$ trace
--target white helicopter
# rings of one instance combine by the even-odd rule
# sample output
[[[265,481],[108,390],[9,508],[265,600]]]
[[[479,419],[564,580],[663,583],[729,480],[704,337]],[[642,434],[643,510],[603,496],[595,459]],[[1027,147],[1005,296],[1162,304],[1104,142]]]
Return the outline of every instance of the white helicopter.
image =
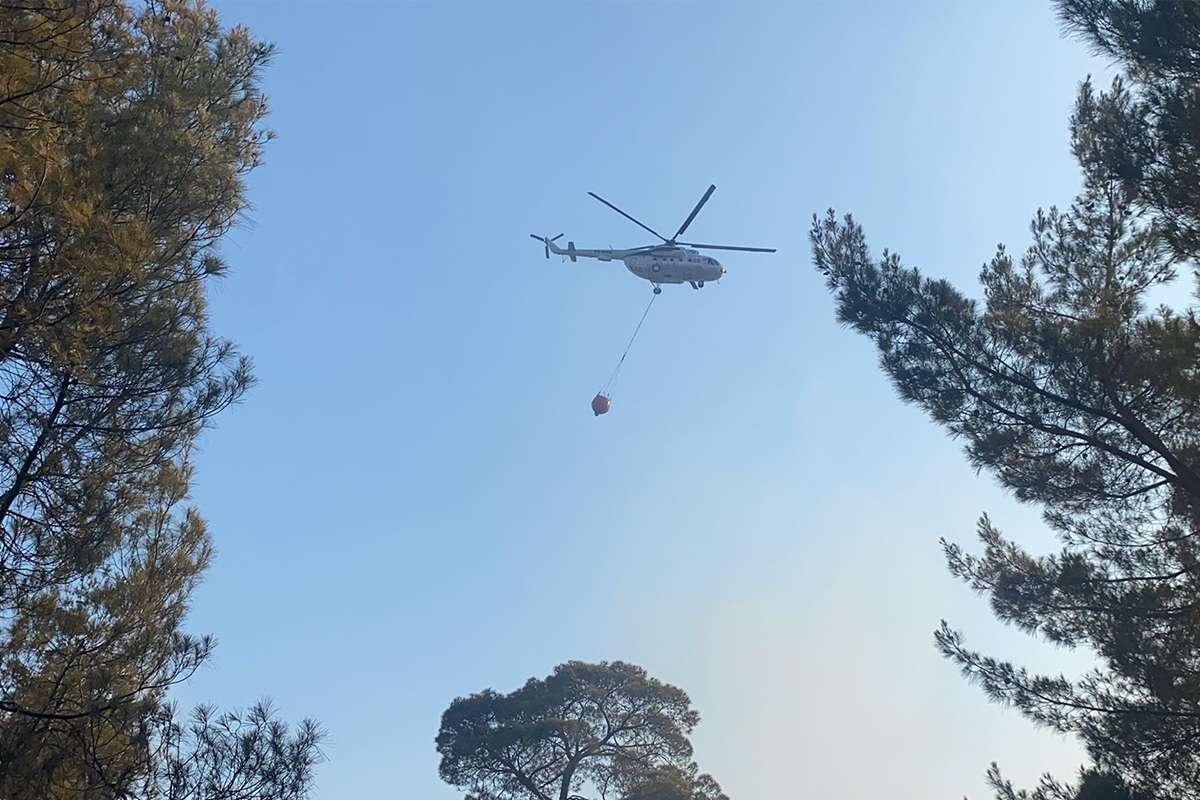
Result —
[[[589,195],[660,239],[663,243],[627,249],[576,249],[574,242],[569,242],[566,248],[557,247],[556,242],[563,234],[552,237],[530,234],[531,238],[543,243],[547,259],[553,253],[567,256],[573,263],[579,258],[593,258],[603,261],[621,260],[632,274],[653,283],[655,295],[661,293],[661,284],[689,284],[695,289],[701,289],[706,282],[720,279],[727,271],[717,259],[702,255],[698,250],[721,250],[774,253],[776,249],[766,248],[701,244],[678,241],[716,189],[715,185],[711,185],[673,236],[668,239],[592,191]]]

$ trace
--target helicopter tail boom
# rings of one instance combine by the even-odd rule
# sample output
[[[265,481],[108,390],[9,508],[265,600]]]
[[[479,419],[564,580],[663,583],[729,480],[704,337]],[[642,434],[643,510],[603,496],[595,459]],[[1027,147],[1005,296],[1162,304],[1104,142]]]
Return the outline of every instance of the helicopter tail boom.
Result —
[[[577,262],[579,258],[591,258],[606,261],[620,260],[634,253],[644,252],[647,248],[638,248],[623,250],[606,249],[602,250],[592,249],[578,249],[573,241],[568,241],[566,248],[560,247],[556,243],[564,234],[551,237],[534,234],[529,236],[543,244],[546,258],[553,254],[565,256],[572,262]]]

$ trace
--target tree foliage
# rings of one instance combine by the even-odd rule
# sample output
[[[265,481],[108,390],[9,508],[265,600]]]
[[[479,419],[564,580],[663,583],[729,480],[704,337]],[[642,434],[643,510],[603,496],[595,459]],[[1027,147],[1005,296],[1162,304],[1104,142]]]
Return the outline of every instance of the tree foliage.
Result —
[[[1197,90],[1197,77],[1200,73],[1200,4],[1186,0],[1056,0],[1060,16],[1067,30],[1080,36],[1103,55],[1120,62],[1136,91],[1134,101],[1114,105],[1106,95],[1096,97],[1088,127],[1098,154],[1104,159],[1106,168],[1121,179],[1143,208],[1156,214],[1166,238],[1181,254],[1194,258],[1200,251],[1200,94]]]
[[[1150,305],[1152,293],[1173,282],[1194,246],[1195,162],[1175,164],[1190,145],[1180,128],[1195,108],[1171,104],[1197,91],[1194,50],[1173,51],[1183,32],[1158,29],[1154,41],[1169,43],[1157,51],[1142,38],[1134,49],[1150,52],[1138,81],[1161,80],[1157,87],[1120,80],[1098,96],[1088,83],[1081,88],[1072,119],[1072,149],[1083,170],[1084,189],[1069,209],[1039,211],[1031,223],[1032,244],[1020,259],[1000,248],[981,273],[984,299],[974,301],[943,280],[928,279],[887,251],[873,258],[862,229],[852,218],[814,218],[811,234],[815,262],[835,296],[839,320],[876,341],[883,366],[903,399],[919,406],[963,442],[972,465],[991,472],[1021,500],[1039,504],[1064,546],[1054,555],[1036,556],[1006,540],[986,515],[978,525],[981,555],[943,542],[951,572],[988,597],[997,617],[1060,645],[1093,648],[1101,666],[1081,679],[1039,675],[967,648],[961,635],[944,622],[936,635],[938,646],[995,700],[1015,706],[1039,724],[1080,735],[1099,769],[1149,797],[1200,798],[1200,370],[1200,325],[1194,310]],[[1134,11],[1192,25],[1197,6],[1183,3],[1087,2],[1062,2],[1064,15],[1109,12],[1127,26]],[[1125,148],[1155,155],[1133,173],[1121,159]],[[1034,798],[1070,797],[1075,789],[1048,781]],[[1002,798],[1008,790],[996,772],[992,780]],[[1137,137],[1123,133],[1140,117]]]
[[[619,794],[619,800],[728,800],[714,779],[707,774],[695,775],[676,767],[659,767],[637,773],[625,786]]]
[[[205,712],[189,726],[175,723],[164,693],[203,664],[214,643],[182,631],[190,596],[213,553],[204,521],[187,503],[191,446],[213,416],[240,398],[251,382],[249,362],[207,328],[205,284],[225,270],[213,247],[246,207],[242,177],[258,163],[269,133],[260,125],[266,109],[257,80],[272,51],[242,29],[224,30],[202,3],[179,0],[139,3],[136,10],[117,0],[44,0],[38,3],[0,2],[0,796],[11,798],[263,797],[254,786],[291,786],[271,798],[301,795],[318,752],[316,728],[309,723],[291,735],[259,709],[244,719]]]
[[[444,781],[466,790],[472,800],[582,800],[589,797],[618,800],[727,800],[712,777],[698,774],[688,736],[700,719],[684,691],[649,677],[642,668],[621,662],[595,664],[571,662],[559,666],[545,680],[530,679],[523,687],[507,695],[488,690],[454,701],[443,715],[436,743],[441,759],[439,770]]]

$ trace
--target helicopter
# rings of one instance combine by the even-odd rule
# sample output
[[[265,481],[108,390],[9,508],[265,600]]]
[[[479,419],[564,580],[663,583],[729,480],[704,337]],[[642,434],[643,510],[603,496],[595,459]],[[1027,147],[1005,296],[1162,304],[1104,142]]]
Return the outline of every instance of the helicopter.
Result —
[[[574,242],[568,241],[566,249],[555,244],[564,234],[552,237],[530,234],[531,238],[543,243],[547,260],[551,253],[565,256],[575,263],[578,258],[593,258],[602,261],[621,260],[632,274],[650,282],[656,295],[662,293],[661,284],[690,284],[693,289],[702,289],[707,282],[719,280],[727,271],[717,259],[701,254],[699,250],[718,250],[773,253],[775,248],[767,248],[703,244],[678,241],[716,190],[715,184],[710,186],[672,237],[667,238],[597,194],[589,191],[590,196],[661,240],[662,244],[655,244],[626,249],[577,249]]]

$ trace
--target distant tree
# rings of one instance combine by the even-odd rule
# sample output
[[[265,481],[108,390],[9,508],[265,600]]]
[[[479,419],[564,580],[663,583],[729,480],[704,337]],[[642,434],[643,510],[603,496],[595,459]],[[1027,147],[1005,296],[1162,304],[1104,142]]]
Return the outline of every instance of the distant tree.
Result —
[[[569,800],[591,798],[619,800],[727,800],[709,775],[698,775],[688,736],[700,719],[683,690],[650,678],[642,668],[620,662],[594,664],[571,662],[559,666],[545,680],[531,679],[521,688],[505,696],[490,690],[455,700],[443,715],[436,743],[441,759],[439,771],[444,781],[466,790],[472,800]]]
[[[660,767],[637,774],[620,793],[619,800],[728,800],[714,779],[707,775],[694,776],[682,770],[672,767]]]
[[[1187,145],[1183,121],[1191,111],[1154,98],[1148,84],[1134,93],[1122,80],[1100,97],[1084,84],[1071,123],[1073,151],[1083,170],[1084,190],[1069,210],[1039,211],[1032,223],[1033,245],[1017,260],[1002,247],[982,270],[983,302],[970,299],[943,280],[926,279],[891,252],[872,257],[862,229],[852,218],[814,218],[811,237],[816,265],[835,295],[839,320],[875,340],[884,367],[904,400],[917,404],[964,443],[971,464],[994,473],[1019,499],[1040,505],[1064,544],[1059,554],[1037,557],[1005,539],[986,515],[978,525],[983,554],[969,554],[955,544],[943,543],[951,571],[989,598],[997,617],[1059,645],[1093,647],[1102,666],[1078,680],[1037,674],[966,648],[962,636],[943,621],[936,643],[995,700],[1014,706],[1040,725],[1080,735],[1097,767],[1078,789],[1047,780],[1033,795],[1015,794],[995,770],[991,777],[999,797],[1073,798],[1099,796],[1105,776],[1118,776],[1130,798],[1200,799],[1200,417],[1200,323],[1194,309],[1148,308],[1152,291],[1171,282],[1194,249],[1195,163],[1175,163]],[[1200,3],[1062,3],[1064,15],[1106,8],[1114,14],[1143,13],[1189,25]],[[1190,51],[1153,51],[1163,68],[1162,97],[1195,96],[1199,83]],[[1119,152],[1126,146],[1155,155],[1131,173]],[[1142,115],[1141,139],[1113,132]],[[1200,41],[1190,34],[1158,31],[1158,42]]]
[[[257,83],[272,50],[240,29],[223,32],[214,13],[187,0],[140,1],[134,8],[112,0],[0,1],[0,798],[144,798],[225,800],[299,797],[306,792],[320,735],[311,722],[289,732],[262,705],[244,717],[201,710],[187,725],[176,721],[165,693],[204,663],[214,643],[182,631],[189,599],[213,553],[204,521],[187,503],[192,444],[214,415],[241,397],[251,380],[249,363],[207,328],[204,285],[225,270],[213,247],[246,206],[241,178],[258,163],[268,134],[260,124],[266,110]]]

